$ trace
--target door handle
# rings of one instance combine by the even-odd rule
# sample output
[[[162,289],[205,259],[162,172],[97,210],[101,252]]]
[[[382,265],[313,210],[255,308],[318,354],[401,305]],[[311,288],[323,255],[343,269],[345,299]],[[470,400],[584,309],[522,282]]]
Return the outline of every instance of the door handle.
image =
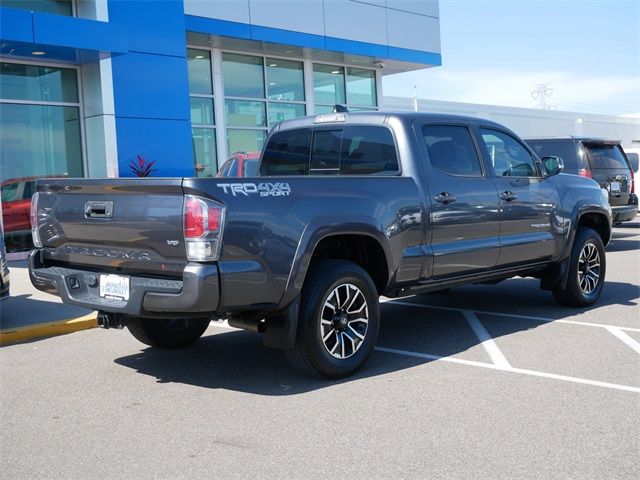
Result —
[[[504,191],[499,194],[499,198],[504,201],[509,202],[510,202],[518,198],[516,194],[510,191]]]
[[[443,192],[433,197],[436,201],[445,205],[455,202],[457,200],[455,196],[452,195],[447,192]]]

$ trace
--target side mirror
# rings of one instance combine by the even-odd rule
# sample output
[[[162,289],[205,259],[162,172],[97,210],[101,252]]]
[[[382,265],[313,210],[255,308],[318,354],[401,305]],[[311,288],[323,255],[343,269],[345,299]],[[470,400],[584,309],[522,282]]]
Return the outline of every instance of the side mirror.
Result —
[[[564,170],[564,165],[563,161],[560,157],[554,156],[548,156],[542,158],[543,167],[547,176],[551,176],[556,175],[560,173]]]
[[[637,173],[639,169],[639,154],[634,152],[635,153],[628,153],[626,154],[629,161],[631,165],[633,171]]]

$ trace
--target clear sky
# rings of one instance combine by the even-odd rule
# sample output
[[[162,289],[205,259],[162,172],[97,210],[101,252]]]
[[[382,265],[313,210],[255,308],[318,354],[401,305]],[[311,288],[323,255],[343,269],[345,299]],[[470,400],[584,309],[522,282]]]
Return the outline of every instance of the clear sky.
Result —
[[[442,66],[383,77],[384,95],[412,97],[415,84],[418,98],[524,107],[534,107],[537,102],[530,96],[536,85],[547,82],[553,91],[546,102],[559,110],[616,115],[640,113],[640,0],[440,0],[440,15]]]

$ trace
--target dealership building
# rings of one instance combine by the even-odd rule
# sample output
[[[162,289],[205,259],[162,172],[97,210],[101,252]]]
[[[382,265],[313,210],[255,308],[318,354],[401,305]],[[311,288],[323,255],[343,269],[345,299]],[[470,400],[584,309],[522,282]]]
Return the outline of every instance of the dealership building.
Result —
[[[438,0],[381,0],[0,0],[0,177],[3,182],[34,176],[133,176],[131,162],[154,161],[155,176],[212,176],[226,156],[238,151],[260,150],[269,127],[280,120],[332,111],[334,104],[347,104],[351,110],[375,110],[382,107],[381,75],[441,65]]]

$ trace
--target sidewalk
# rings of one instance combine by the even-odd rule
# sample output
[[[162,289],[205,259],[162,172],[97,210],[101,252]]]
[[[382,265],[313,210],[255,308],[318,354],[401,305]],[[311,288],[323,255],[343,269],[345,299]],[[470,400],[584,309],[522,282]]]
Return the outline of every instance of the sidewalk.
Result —
[[[26,261],[14,261],[9,263],[11,287],[10,297],[0,303],[0,345],[37,338],[63,334],[95,327],[96,323],[95,318],[96,312],[83,308],[63,304],[58,297],[36,290],[31,284],[29,279]]]

